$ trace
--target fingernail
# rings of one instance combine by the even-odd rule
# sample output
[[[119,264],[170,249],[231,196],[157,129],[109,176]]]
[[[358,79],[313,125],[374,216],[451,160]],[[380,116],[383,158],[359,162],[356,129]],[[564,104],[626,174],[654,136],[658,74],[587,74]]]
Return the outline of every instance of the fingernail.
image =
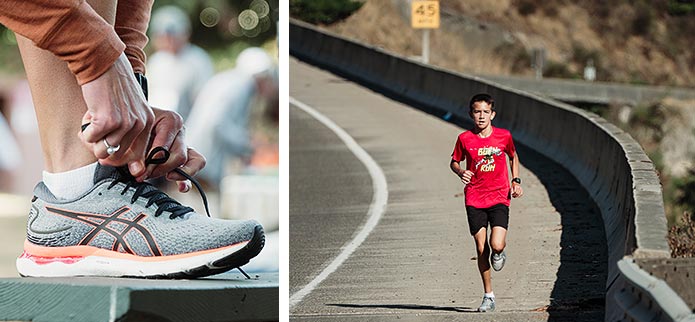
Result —
[[[139,162],[133,162],[129,164],[129,168],[131,172],[132,175],[136,175],[140,174],[143,170],[143,167],[141,163]]]

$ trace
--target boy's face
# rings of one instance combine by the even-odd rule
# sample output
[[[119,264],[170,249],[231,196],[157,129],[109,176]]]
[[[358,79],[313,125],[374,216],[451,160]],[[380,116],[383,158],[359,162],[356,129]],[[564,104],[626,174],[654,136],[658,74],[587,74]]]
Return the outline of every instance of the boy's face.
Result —
[[[479,101],[474,103],[470,115],[474,122],[476,127],[481,130],[488,128],[491,124],[492,119],[494,119],[496,113],[488,103],[483,101]]]

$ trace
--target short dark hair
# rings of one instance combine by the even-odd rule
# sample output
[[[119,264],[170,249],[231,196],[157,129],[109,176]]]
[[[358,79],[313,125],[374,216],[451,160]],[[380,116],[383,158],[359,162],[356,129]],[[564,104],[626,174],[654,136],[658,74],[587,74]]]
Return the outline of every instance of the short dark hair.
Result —
[[[469,108],[469,110],[473,111],[473,107],[474,103],[479,102],[485,102],[490,105],[491,109],[494,111],[495,109],[494,104],[494,100],[489,94],[483,93],[479,93],[475,95],[470,99]]]

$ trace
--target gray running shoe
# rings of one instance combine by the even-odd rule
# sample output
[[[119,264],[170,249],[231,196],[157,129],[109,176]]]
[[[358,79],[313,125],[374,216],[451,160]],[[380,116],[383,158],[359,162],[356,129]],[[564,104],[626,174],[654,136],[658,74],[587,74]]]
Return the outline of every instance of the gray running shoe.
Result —
[[[495,309],[495,301],[494,297],[488,297],[484,296],[481,304],[479,308],[478,307],[478,312],[493,312]]]
[[[21,276],[96,276],[170,278],[195,278],[221,273],[241,266],[260,253],[265,241],[263,229],[257,221],[236,221],[211,218],[194,212],[190,207],[185,207],[150,184],[136,182],[126,169],[97,165],[92,189],[74,200],[58,200],[41,181],[36,187],[27,225],[27,238],[24,243],[24,252],[17,260],[17,268]]]
[[[492,266],[495,271],[499,271],[504,267],[506,260],[506,255],[504,251],[501,251],[503,252],[497,254],[497,253],[492,254],[491,259]]]

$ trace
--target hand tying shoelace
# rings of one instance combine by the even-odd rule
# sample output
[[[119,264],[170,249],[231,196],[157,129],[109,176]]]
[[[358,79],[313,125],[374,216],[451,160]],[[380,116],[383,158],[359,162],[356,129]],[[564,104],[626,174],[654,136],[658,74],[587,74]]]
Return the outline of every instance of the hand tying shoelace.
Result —
[[[115,181],[108,187],[111,188],[119,182],[123,182],[126,186],[121,194],[125,194],[130,187],[137,188],[131,201],[133,203],[141,196],[148,199],[147,207],[156,204],[159,208],[154,216],[159,216],[164,210],[172,212],[171,219],[181,216],[194,210],[192,208],[184,206],[164,193],[156,189],[147,189],[146,185],[152,186],[147,183],[138,183],[130,173],[126,165],[118,168],[119,172],[123,175],[123,179]],[[165,148],[160,146],[152,149],[149,153],[145,161],[145,166],[153,164],[163,164],[170,158],[170,152]],[[180,168],[175,168],[174,171],[193,183],[193,184],[199,192],[203,201],[207,216],[211,218],[207,198],[199,182]],[[91,123],[87,123],[80,125],[82,133]],[[175,204],[175,207],[161,207],[166,204]],[[155,156],[160,153],[163,155],[159,157]]]
[[[136,188],[131,200],[133,204],[138,198],[142,197],[148,200],[146,207],[156,204],[158,207],[154,217],[158,217],[163,211],[167,211],[171,212],[170,219],[174,219],[187,213],[194,211],[192,208],[182,205],[177,201],[171,198],[163,192],[155,188],[151,184],[144,182],[137,182],[128,170],[127,166],[117,168],[122,177],[115,180],[108,186],[109,190],[120,182],[126,184],[121,194],[125,194],[130,188]],[[145,165],[166,163],[171,153],[163,147],[155,147],[149,154],[145,161]],[[197,188],[202,198],[205,208],[207,216],[210,217],[208,202],[205,194],[200,185],[196,180],[180,168],[173,170],[191,181]],[[159,153],[163,153],[162,157],[154,157]]]
[[[162,164],[166,162],[170,156],[170,152],[165,148],[160,146],[152,149],[148,155],[145,161],[145,165],[156,164]],[[207,216],[211,218],[208,204],[207,198],[199,182],[180,168],[175,168],[174,171],[192,182],[201,195],[205,208]],[[161,152],[162,152],[163,156],[156,158],[154,156]]]

